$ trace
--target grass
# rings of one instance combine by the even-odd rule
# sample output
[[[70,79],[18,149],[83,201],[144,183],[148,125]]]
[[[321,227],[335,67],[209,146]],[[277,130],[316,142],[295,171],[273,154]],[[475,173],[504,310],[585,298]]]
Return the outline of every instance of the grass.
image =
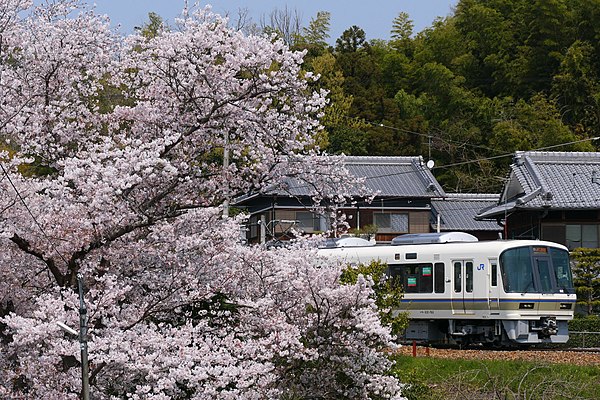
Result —
[[[453,360],[422,357],[415,358],[400,355],[394,357],[396,364],[392,372],[407,386],[402,394],[410,400],[462,399],[485,400],[491,399],[506,400],[525,400],[584,399],[600,399],[600,368],[593,366],[576,366],[565,364],[543,364],[521,361],[465,360]]]

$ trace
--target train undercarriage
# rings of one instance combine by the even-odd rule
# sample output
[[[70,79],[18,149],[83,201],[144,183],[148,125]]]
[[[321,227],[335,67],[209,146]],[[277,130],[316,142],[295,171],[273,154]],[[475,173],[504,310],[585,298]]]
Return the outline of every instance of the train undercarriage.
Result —
[[[554,317],[542,317],[538,319],[526,320],[478,320],[474,319],[422,320],[410,320],[409,324],[401,338],[406,341],[415,341],[432,344],[449,344],[465,346],[475,344],[493,347],[520,347],[534,345],[556,343],[566,343],[568,339],[568,330],[567,321],[558,320]]]

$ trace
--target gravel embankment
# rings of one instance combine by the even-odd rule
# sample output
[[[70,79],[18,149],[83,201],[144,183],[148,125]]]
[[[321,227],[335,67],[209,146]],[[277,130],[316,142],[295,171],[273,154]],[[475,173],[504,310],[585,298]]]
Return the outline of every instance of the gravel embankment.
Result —
[[[448,359],[492,360],[518,360],[539,363],[562,363],[576,365],[595,365],[600,366],[600,352],[574,351],[540,350],[518,350],[514,351],[504,350],[473,350],[445,349],[429,348],[429,357]],[[398,354],[408,355],[412,355],[412,346],[408,345],[404,345],[397,350]],[[417,346],[417,357],[426,357],[426,348]]]

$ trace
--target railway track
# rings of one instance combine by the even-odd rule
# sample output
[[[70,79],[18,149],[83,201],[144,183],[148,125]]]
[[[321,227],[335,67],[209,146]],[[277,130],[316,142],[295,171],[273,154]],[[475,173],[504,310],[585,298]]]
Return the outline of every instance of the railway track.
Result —
[[[493,360],[515,361],[515,360],[532,362],[537,363],[559,363],[575,365],[600,366],[600,349],[582,349],[578,348],[570,349],[540,349],[518,350],[499,350],[477,349],[471,348],[467,349],[445,348],[428,348],[421,346],[417,346],[416,351],[416,357],[429,357],[445,359]],[[413,356],[413,348],[409,345],[405,345],[396,350],[397,354]]]

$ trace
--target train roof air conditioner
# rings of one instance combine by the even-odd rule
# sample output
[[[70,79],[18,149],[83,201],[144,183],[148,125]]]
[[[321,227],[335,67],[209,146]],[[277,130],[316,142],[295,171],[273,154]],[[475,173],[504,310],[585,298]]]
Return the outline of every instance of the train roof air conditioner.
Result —
[[[370,241],[362,238],[354,237],[344,237],[340,238],[328,238],[325,244],[322,248],[329,248],[350,247],[367,247],[376,245],[375,241]]]
[[[476,242],[478,241],[477,237],[467,233],[461,232],[446,232],[442,233],[430,233],[408,234],[395,237],[390,244],[395,245],[423,244],[442,243],[465,242]]]

